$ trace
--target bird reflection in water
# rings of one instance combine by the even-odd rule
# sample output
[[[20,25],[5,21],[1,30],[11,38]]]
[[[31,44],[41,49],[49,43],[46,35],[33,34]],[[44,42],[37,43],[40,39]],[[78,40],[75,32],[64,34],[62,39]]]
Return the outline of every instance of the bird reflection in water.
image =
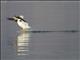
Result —
[[[29,55],[29,43],[30,33],[28,32],[20,32],[18,36],[17,37],[17,42],[16,40],[17,43],[16,45],[17,49],[16,47],[17,53],[17,55]]]

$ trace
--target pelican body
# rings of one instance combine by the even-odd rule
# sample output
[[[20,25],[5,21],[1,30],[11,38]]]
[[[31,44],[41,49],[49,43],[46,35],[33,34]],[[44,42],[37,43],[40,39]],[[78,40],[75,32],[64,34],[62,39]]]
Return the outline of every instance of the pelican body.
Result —
[[[8,20],[10,20],[15,21],[22,30],[30,29],[30,27],[27,21],[23,19],[25,18],[22,16],[15,16],[11,18],[8,18]]]

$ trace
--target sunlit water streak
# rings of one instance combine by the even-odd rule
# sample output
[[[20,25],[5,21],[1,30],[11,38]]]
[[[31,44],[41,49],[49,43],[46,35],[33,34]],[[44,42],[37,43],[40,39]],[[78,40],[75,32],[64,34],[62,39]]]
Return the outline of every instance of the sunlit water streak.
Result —
[[[30,33],[24,32],[23,32],[19,33],[19,35],[17,36],[16,47],[17,55],[28,55],[29,49],[28,45],[29,47],[29,43]]]

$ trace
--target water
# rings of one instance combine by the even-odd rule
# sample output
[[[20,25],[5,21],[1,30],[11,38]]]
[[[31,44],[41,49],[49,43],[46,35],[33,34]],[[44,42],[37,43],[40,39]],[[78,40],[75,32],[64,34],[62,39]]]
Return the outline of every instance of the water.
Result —
[[[1,9],[2,12],[1,17],[1,60],[79,60],[79,32],[70,32],[70,30],[78,30],[78,23],[79,17],[78,12],[79,14],[78,7],[78,2],[2,2]],[[22,14],[29,23],[31,27],[31,30],[35,30],[32,32],[17,32],[21,29],[16,25],[17,24],[7,20],[6,18],[10,16],[10,17],[14,15],[18,15]],[[41,31],[43,32],[40,32]]]
[[[6,35],[7,37],[6,38],[2,40],[2,47],[1,45],[2,49],[2,55],[1,53],[2,57],[2,60],[27,60],[25,59],[30,60],[51,60],[55,59],[56,60],[61,60],[59,59],[64,60],[74,60],[78,59],[78,52],[79,54],[78,49],[79,49],[78,46],[79,39],[78,38],[78,34],[76,31],[75,33],[69,32],[70,33],[66,32],[54,32],[38,33],[39,32],[35,33],[29,33],[31,32],[22,33],[24,32],[20,33],[20,32],[13,35],[11,34],[8,34],[8,36]]]

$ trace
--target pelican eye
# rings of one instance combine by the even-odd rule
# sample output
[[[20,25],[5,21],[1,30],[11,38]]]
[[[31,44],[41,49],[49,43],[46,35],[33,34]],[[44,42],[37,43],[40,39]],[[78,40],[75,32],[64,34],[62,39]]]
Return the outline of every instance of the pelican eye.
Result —
[[[20,22],[22,21],[21,19]]]

